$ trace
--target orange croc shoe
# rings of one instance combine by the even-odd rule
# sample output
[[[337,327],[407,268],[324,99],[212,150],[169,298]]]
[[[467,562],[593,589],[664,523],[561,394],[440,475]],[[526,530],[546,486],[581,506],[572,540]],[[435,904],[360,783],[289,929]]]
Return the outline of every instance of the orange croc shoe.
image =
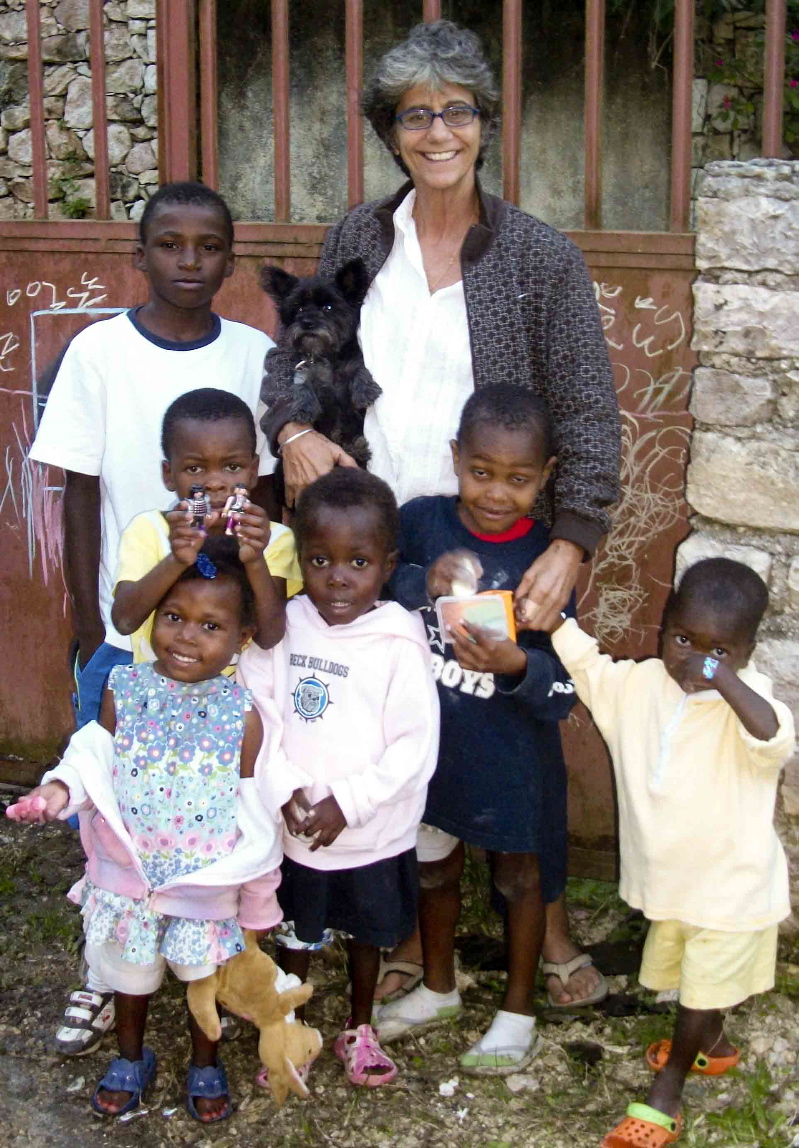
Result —
[[[633,1103],[628,1106],[625,1118],[601,1142],[600,1148],[658,1148],[676,1142],[682,1129],[681,1116],[674,1119],[645,1104]]]
[[[691,1069],[692,1072],[708,1076],[719,1076],[737,1066],[740,1060],[740,1050],[736,1048],[733,1054],[725,1057],[714,1057],[701,1052],[697,1056]],[[672,1042],[668,1038],[649,1045],[646,1054],[646,1063],[655,1072],[660,1071],[666,1064],[670,1054]]]

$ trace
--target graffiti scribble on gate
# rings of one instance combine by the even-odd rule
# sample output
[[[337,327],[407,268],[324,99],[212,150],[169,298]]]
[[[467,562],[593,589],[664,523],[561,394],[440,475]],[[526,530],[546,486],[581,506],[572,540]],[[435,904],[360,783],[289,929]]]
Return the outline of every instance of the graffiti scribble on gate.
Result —
[[[688,329],[685,317],[671,305],[660,305],[650,297],[635,296],[633,311],[644,313],[633,323],[625,322],[623,286],[597,282],[594,288],[605,336],[610,350],[622,412],[622,440],[621,499],[613,510],[611,531],[599,549],[591,567],[588,586],[581,600],[583,604],[593,589],[597,603],[583,615],[601,643],[614,644],[642,628],[635,625],[647,600],[642,558],[648,544],[678,523],[683,509],[684,471],[689,432],[683,416],[691,374],[680,366],[670,366],[658,373],[656,363],[663,355],[672,360],[674,352],[687,343]],[[642,352],[652,367],[631,366],[619,359],[622,351]]]

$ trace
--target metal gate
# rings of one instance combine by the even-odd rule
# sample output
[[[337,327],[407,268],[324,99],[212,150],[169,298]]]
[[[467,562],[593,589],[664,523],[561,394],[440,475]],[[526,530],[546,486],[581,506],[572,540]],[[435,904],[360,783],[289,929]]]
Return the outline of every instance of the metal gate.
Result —
[[[25,461],[37,418],[41,369],[82,325],[145,299],[143,279],[131,267],[135,224],[111,221],[106,131],[102,0],[89,0],[95,149],[96,219],[48,221],[39,0],[26,0],[34,219],[1,224],[0,419],[5,476],[0,506],[3,540],[0,660],[6,668],[0,683],[0,771],[7,777],[36,775],[70,726],[67,652],[70,635],[69,611],[61,570],[60,475]],[[675,545],[687,534],[684,475],[691,424],[687,404],[693,357],[690,347],[694,236],[689,233],[694,0],[676,0],[673,48],[670,231],[658,232],[602,231],[601,127],[605,1],[586,0],[584,230],[570,232],[591,268],[624,416],[624,496],[614,516],[614,528],[580,585],[581,614],[611,648],[634,656],[655,653],[659,617],[671,580]],[[163,181],[200,176],[212,186],[218,182],[216,0],[158,0],[159,175]],[[315,265],[326,227],[290,222],[289,0],[271,0],[275,223],[236,222],[238,272],[219,295],[220,313],[273,331],[274,317],[257,285],[257,269],[267,260],[307,274]],[[613,796],[605,749],[583,710],[578,710],[566,729],[573,870],[611,877],[615,857]],[[521,0],[503,0],[503,186],[506,199],[518,203],[521,147]],[[350,206],[363,200],[363,140],[358,106],[363,54],[363,0],[346,0],[347,182]],[[786,0],[767,0],[764,155],[780,154]],[[424,0],[421,14],[426,21],[440,18],[441,0]]]

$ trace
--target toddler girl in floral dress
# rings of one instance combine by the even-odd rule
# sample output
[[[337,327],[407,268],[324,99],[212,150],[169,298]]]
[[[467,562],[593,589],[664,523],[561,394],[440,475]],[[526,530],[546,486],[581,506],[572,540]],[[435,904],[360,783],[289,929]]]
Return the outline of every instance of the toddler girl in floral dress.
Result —
[[[89,974],[115,989],[119,1053],[95,1091],[93,1106],[102,1115],[120,1115],[135,1108],[156,1071],[155,1055],[142,1045],[148,1004],[168,965],[182,982],[204,978],[244,947],[242,928],[269,929],[283,917],[276,899],[281,851],[276,822],[259,799],[255,766],[264,732],[248,691],[221,673],[254,630],[253,596],[243,565],[223,539],[208,539],[195,565],[189,566],[158,605],[151,636],[155,662],[114,668],[104,695],[100,718],[75,733],[61,763],[10,814],[22,820],[42,822],[80,812],[82,842],[87,854],[86,875],[69,893],[82,907]],[[227,1118],[231,1110],[226,1077],[215,1046],[189,1016],[192,1052],[187,1081],[189,1112],[206,1124]]]

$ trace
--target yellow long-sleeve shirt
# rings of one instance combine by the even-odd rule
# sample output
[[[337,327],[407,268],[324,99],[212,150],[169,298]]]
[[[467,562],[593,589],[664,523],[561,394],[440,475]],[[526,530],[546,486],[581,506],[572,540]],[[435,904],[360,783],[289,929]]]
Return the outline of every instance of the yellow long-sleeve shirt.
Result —
[[[687,696],[669,675],[660,659],[616,661],[600,652],[596,642],[570,618],[553,635],[553,645],[609,747],[617,783],[621,861],[620,896],[652,920],[677,919],[694,926],[735,932],[756,931],[783,920],[790,912],[787,861],[772,822],[779,772],[794,747],[794,721],[787,706],[773,698],[770,680],[749,664],[738,676],[773,706],[780,726],[772,739],[763,742],[749,735],[728,703],[714,689]]]

